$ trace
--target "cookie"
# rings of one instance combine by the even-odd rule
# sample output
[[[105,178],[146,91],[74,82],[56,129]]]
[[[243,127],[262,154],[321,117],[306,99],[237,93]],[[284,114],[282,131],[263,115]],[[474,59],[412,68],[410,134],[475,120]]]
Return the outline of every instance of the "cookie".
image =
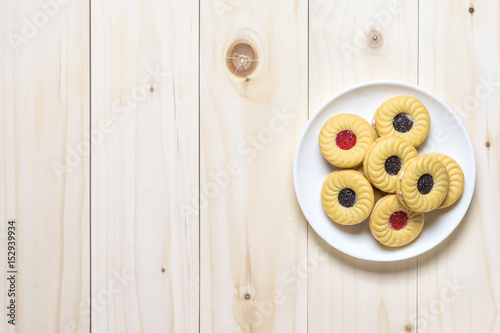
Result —
[[[418,156],[416,149],[405,140],[397,137],[384,137],[378,139],[372,144],[367,153],[363,164],[363,168],[365,175],[374,187],[388,193],[396,193],[397,174],[405,163]]]
[[[372,185],[372,187],[374,194],[374,201],[375,203],[386,195],[387,195],[387,193],[380,190]],[[354,170],[360,173],[366,178],[368,179],[365,174],[362,166],[359,166],[353,169]]]
[[[352,170],[341,170],[332,172],[324,181],[321,191],[321,200],[324,211],[332,220],[340,224],[347,225],[352,225],[360,223],[368,217],[374,205],[374,195],[372,187],[368,180],[359,172]]]
[[[378,133],[376,131],[375,127],[371,126],[371,128],[373,135],[373,140],[376,141],[374,140],[378,139]]]
[[[442,204],[446,197],[449,185],[449,179],[448,172],[445,166],[439,159],[428,154],[413,158],[403,167],[398,175],[398,179],[396,185],[396,190],[399,196],[400,202],[409,209],[416,212],[427,212],[436,209]]]
[[[352,114],[339,114],[331,118],[325,123],[320,132],[319,139],[319,144],[321,152],[325,159],[331,164],[340,168],[351,168],[362,164],[365,155],[368,148],[374,140],[374,136],[373,131],[369,123],[362,118]]]
[[[390,99],[383,103],[376,111],[372,122],[375,127],[379,137],[390,136],[394,136],[399,137],[407,141],[412,145],[416,147],[423,143],[429,134],[431,122],[428,111],[424,105],[417,99],[409,96],[398,96]]]
[[[449,178],[449,187],[447,195],[444,201],[438,208],[445,208],[450,206],[453,204],[459,199],[463,192],[464,186],[464,174],[461,168],[457,162],[450,157],[446,155],[441,153],[434,152],[426,154],[437,158],[444,164],[448,172]]]
[[[399,247],[407,244],[414,240],[420,233],[424,224],[424,214],[415,212],[409,210],[400,203],[396,195],[392,194],[386,196],[377,202],[374,208],[369,221],[369,225],[372,235],[382,244],[391,247]]]

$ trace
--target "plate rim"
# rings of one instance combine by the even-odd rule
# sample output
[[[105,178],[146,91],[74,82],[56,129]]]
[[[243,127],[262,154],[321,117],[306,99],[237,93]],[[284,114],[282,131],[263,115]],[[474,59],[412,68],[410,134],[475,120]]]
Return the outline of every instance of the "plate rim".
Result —
[[[352,85],[338,92],[330,97],[317,108],[312,116],[308,120],[301,133],[296,145],[293,162],[293,177],[294,189],[296,197],[302,212],[308,223],[319,236],[329,245],[339,251],[352,257],[373,262],[392,262],[406,260],[417,257],[435,248],[450,236],[459,226],[462,222],[470,207],[475,189],[477,174],[476,159],[474,147],[469,132],[460,118],[453,108],[441,98],[434,93],[420,86],[408,82],[396,80],[372,80]],[[436,244],[428,248],[424,248],[407,256],[399,258],[370,258],[357,255],[347,249],[342,249],[328,241],[327,237],[319,232],[309,220],[303,207],[301,201],[301,196],[297,190],[298,186],[297,166],[298,164],[298,151],[301,146],[307,131],[315,119],[328,105],[341,96],[346,94],[354,90],[374,85],[397,85],[417,90],[433,98],[448,109],[456,121],[466,134],[466,140],[468,145],[472,152],[473,177],[472,188],[470,192],[470,198],[467,198],[466,208],[455,227],[443,235]]]

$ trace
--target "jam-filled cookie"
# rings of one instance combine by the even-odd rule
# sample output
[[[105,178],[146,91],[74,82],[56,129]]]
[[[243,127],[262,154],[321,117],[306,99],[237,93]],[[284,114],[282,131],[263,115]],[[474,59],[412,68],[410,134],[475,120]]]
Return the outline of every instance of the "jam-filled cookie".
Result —
[[[398,176],[398,180],[396,184],[396,190],[402,204],[409,209],[416,212],[427,212],[436,209],[442,204],[446,197],[449,185],[449,179],[448,172],[445,166],[439,159],[428,154],[413,158],[402,168]]]
[[[378,139],[378,133],[377,133],[375,128],[372,126],[371,125],[371,129],[373,134],[373,140],[376,141],[374,140]]]
[[[392,194],[386,196],[377,202],[370,217],[369,226],[373,236],[382,244],[391,247],[397,247],[405,245],[414,240],[420,233],[424,224],[424,214],[411,211],[401,205],[396,195]]]
[[[333,165],[342,168],[351,168],[360,165],[363,161],[366,152],[368,148],[374,140],[374,135],[370,124],[361,117],[351,114],[339,114],[329,119],[322,128],[319,137],[319,144],[321,152],[325,159]]]
[[[365,175],[373,185],[382,191],[389,193],[396,193],[396,189],[397,175],[403,165],[413,158],[418,156],[416,149],[408,142],[403,139],[396,137],[383,137],[378,139],[372,144],[367,153],[363,165]]]
[[[412,145],[416,147],[423,143],[427,137],[429,133],[431,121],[428,111],[424,105],[418,99],[408,96],[398,96],[390,99],[383,103],[376,111],[374,116],[373,123],[379,136],[381,137],[388,136],[395,136],[406,140]]]
[[[387,195],[387,193],[382,191],[377,188],[372,186],[372,187],[374,194],[374,201],[375,203],[386,195]],[[353,169],[354,170],[360,173],[366,178],[368,179],[364,171],[363,166],[359,166]]]
[[[340,224],[347,225],[352,225],[360,223],[368,217],[374,205],[374,195],[372,186],[367,179],[358,172],[353,170],[333,171],[324,181],[321,192],[321,199],[323,208],[327,215],[334,221]]]
[[[462,194],[464,187],[464,174],[460,166],[455,160],[448,156],[442,153],[433,152],[426,154],[437,158],[444,164],[448,172],[449,178],[449,187],[447,195],[444,201],[438,208],[445,208],[450,206],[458,200]]]

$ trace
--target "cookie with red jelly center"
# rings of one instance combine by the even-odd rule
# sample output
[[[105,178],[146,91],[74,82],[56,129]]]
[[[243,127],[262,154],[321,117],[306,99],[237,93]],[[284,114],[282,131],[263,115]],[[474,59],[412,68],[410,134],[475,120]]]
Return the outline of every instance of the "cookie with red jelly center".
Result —
[[[349,150],[353,148],[356,144],[357,139],[356,136],[352,131],[348,130],[342,130],[336,135],[335,142],[338,147],[343,150]]]
[[[399,230],[403,228],[407,225],[408,221],[408,215],[406,212],[402,211],[397,211],[392,214],[389,219],[389,225],[392,229],[397,230]]]
[[[405,245],[413,241],[420,233],[424,224],[424,214],[411,211],[402,205],[395,194],[391,194],[384,197],[378,201],[373,210],[369,223],[370,230],[377,241],[386,246],[393,247],[397,247]]]
[[[353,168],[362,164],[368,149],[375,139],[374,131],[370,124],[362,118],[353,114],[338,114],[327,120],[323,126],[319,134],[319,144],[320,150],[324,158],[332,165],[341,168]]]

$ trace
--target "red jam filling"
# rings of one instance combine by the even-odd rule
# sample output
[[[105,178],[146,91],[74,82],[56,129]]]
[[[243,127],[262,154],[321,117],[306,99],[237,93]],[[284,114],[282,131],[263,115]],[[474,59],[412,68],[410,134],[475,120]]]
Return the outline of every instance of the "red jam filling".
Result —
[[[392,214],[389,219],[389,225],[392,229],[397,230],[399,230],[403,228],[407,225],[408,221],[408,216],[406,212],[402,211],[397,211]]]
[[[356,136],[352,131],[348,130],[343,130],[339,132],[338,132],[335,139],[335,142],[338,147],[343,150],[349,150],[355,146],[357,140]]]

